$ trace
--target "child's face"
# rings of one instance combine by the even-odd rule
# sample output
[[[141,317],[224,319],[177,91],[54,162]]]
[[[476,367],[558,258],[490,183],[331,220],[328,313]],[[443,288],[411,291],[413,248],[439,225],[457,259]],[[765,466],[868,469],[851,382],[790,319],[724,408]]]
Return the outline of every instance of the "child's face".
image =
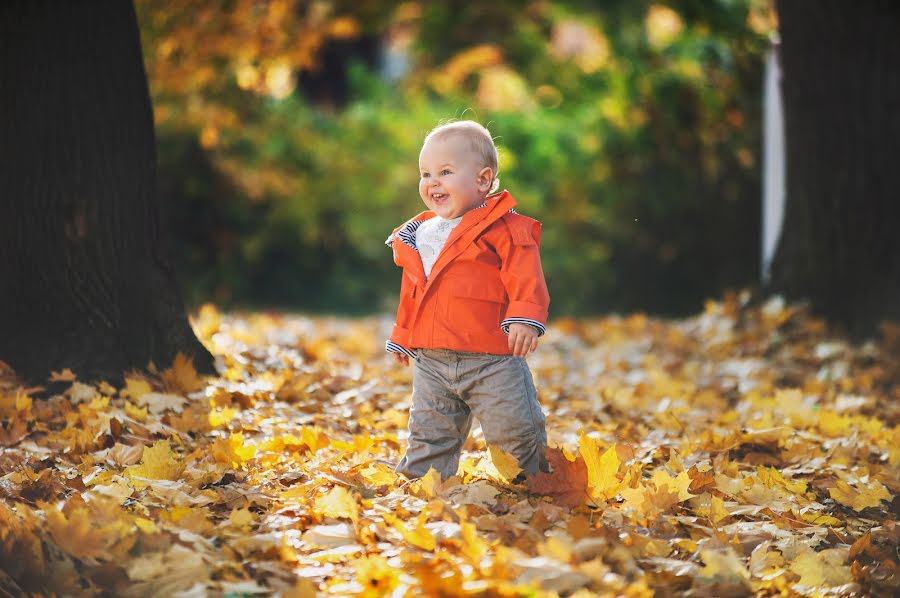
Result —
[[[421,150],[419,160],[420,177],[419,188],[420,196],[429,209],[442,218],[451,219],[461,216],[471,209],[481,204],[489,191],[493,176],[491,169],[480,164],[477,155],[472,150],[467,140],[460,135],[448,135],[428,140]]]

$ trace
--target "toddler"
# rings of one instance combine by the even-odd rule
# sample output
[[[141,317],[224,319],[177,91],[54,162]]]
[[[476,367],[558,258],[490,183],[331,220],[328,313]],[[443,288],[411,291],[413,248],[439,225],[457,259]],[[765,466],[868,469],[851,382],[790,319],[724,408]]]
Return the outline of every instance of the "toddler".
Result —
[[[487,445],[499,447],[516,458],[526,475],[549,470],[544,455],[546,440],[544,418],[525,356],[536,349],[548,315],[549,297],[539,256],[540,223],[513,211],[516,202],[506,190],[498,192],[498,153],[488,130],[471,120],[441,125],[426,135],[419,157],[419,193],[428,209],[394,230],[386,243],[392,247],[395,263],[403,269],[400,298],[396,322],[386,348],[400,364],[414,363],[412,403],[407,451],[395,470],[411,479],[421,477],[433,466],[445,479],[457,472],[461,448],[468,435],[473,415],[479,419]]]

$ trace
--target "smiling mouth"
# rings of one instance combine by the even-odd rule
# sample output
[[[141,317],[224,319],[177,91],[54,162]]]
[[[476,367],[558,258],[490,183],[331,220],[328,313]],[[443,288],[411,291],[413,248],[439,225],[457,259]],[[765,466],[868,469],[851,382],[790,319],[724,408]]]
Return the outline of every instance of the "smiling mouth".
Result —
[[[432,194],[430,198],[434,201],[442,201],[448,198],[447,194],[438,193],[436,194]]]

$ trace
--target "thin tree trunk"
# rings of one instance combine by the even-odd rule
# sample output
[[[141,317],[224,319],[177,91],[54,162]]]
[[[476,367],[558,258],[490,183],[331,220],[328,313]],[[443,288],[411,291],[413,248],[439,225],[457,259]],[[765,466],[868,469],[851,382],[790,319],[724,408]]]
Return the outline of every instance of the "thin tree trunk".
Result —
[[[784,226],[772,270],[772,288],[794,298],[808,298],[815,311],[858,335],[871,334],[881,319],[900,319],[900,108],[900,4],[890,0],[818,0],[814,2],[777,1],[780,24],[787,154],[787,199]]]
[[[133,5],[119,0],[83,2],[55,2],[51,0],[6,0],[0,4],[0,299],[0,358],[29,380],[43,382],[50,371],[70,367],[82,379],[118,379],[126,369],[168,365],[179,351],[191,356],[201,371],[212,372],[212,357],[197,340],[187,322],[171,265],[162,252],[156,183],[156,157],[152,114]]]

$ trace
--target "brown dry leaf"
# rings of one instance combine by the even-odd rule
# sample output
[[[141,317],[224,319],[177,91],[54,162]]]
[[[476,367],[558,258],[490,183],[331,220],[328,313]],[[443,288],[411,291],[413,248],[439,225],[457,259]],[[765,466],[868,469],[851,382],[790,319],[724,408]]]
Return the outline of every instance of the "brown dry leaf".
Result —
[[[121,466],[126,466],[138,463],[142,458],[145,447],[139,444],[131,446],[119,443],[117,443],[107,451],[106,456],[110,463]]]
[[[0,422],[0,446],[12,446],[18,443],[28,435],[28,425],[26,419],[16,415],[5,422]]]
[[[188,401],[185,397],[179,395],[168,393],[166,394],[147,391],[135,398],[137,405],[146,408],[152,414],[157,415],[167,411],[172,411],[176,413],[181,413]]]
[[[588,474],[584,460],[579,454],[574,461],[568,461],[560,448],[547,448],[545,454],[553,473],[547,474],[540,472],[528,477],[528,489],[534,493],[552,497],[555,503],[567,507],[574,507],[584,504],[589,498],[587,492]]]
[[[209,565],[205,560],[202,553],[175,543],[166,551],[143,554],[131,560],[127,568],[128,577],[134,582],[127,594],[131,596],[171,596],[177,592],[193,588],[196,584],[205,585],[209,578]]]
[[[61,371],[55,371],[51,372],[50,381],[53,382],[73,382],[78,378],[69,368],[65,368]]]
[[[69,499],[61,512],[55,506],[45,503],[40,505],[46,519],[48,531],[57,545],[65,552],[75,558],[91,562],[121,558],[131,547],[135,541],[130,520],[126,516],[124,512],[107,509],[99,513],[78,499]],[[112,515],[111,520],[102,515]]]

